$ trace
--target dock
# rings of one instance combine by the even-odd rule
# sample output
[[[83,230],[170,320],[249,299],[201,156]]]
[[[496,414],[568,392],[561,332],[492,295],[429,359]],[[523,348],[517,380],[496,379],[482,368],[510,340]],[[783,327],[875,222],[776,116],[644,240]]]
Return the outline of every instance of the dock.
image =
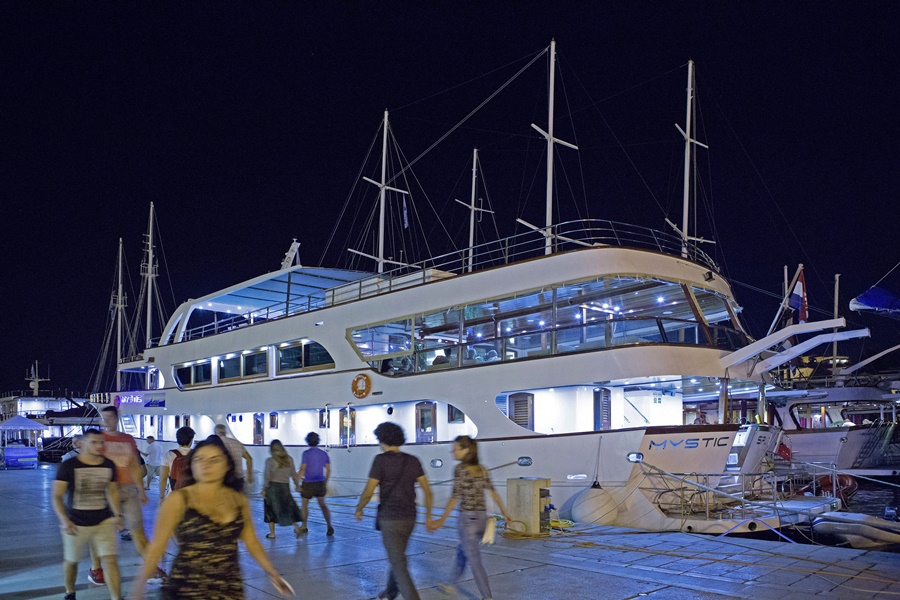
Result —
[[[576,525],[542,538],[515,539],[498,535],[496,544],[482,548],[495,599],[557,599],[600,598],[607,600],[646,598],[661,600],[745,598],[789,600],[900,599],[900,554],[761,540],[715,537],[684,533],[654,533],[596,525]],[[347,600],[375,598],[385,585],[387,560],[378,532],[373,528],[375,504],[371,502],[361,523],[354,519],[355,498],[328,498],[336,534],[326,538],[324,521],[315,502],[310,505],[309,533],[297,540],[289,527],[276,527],[276,540],[265,539],[262,498],[250,496],[255,529],[274,563],[301,598]],[[49,496],[57,465],[41,464],[37,470],[0,471],[0,598],[7,600],[61,599],[64,595],[61,536]],[[440,589],[455,558],[456,537],[455,518],[433,535],[424,530],[424,512],[420,507],[420,524],[415,530],[408,551],[411,572],[423,600],[449,599]],[[280,597],[241,545],[241,564],[247,600],[270,600]],[[108,588],[87,581],[88,557],[79,564],[76,593],[79,600],[109,599]],[[119,559],[125,594],[142,561],[129,542],[121,542]],[[143,514],[150,536],[160,499],[153,488]],[[481,598],[468,571],[458,598]],[[175,554],[169,554],[162,566],[167,569]],[[148,599],[159,597],[151,583]]]

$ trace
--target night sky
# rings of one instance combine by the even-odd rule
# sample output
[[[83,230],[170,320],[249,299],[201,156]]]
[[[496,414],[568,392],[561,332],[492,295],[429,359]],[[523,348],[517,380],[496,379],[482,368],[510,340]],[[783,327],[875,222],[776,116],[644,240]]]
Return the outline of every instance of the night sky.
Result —
[[[897,265],[900,175],[898,2],[408,2],[108,3],[19,1],[0,4],[0,188],[2,291],[0,391],[24,389],[26,369],[37,359],[52,388],[87,389],[102,347],[119,237],[123,238],[131,279],[127,292],[133,308],[150,201],[158,210],[163,294],[167,307],[277,268],[293,238],[300,240],[303,265],[348,266],[347,246],[357,247],[374,196],[352,192],[361,174],[376,178],[380,143],[363,167],[385,109],[390,109],[393,132],[409,161],[424,151],[555,38],[558,44],[557,137],[579,144],[580,152],[558,148],[558,219],[602,218],[666,230],[665,216],[680,224],[683,145],[674,124],[684,122],[686,62],[697,63],[699,139],[711,147],[699,154],[702,198],[698,233],[719,243],[707,248],[730,278],[751,335],[764,336],[777,308],[784,265],[805,264],[813,319],[830,318],[834,273],[841,273],[840,312],[855,326],[873,328],[873,339],[845,348],[854,361],[900,342],[897,322],[850,313],[846,304]],[[423,191],[412,199],[433,253],[467,245],[467,214],[452,198],[468,199],[472,147],[478,146],[500,235],[523,232],[515,217],[543,225],[544,144],[530,124],[546,128],[546,55],[413,168]],[[452,241],[435,225],[439,214]]]

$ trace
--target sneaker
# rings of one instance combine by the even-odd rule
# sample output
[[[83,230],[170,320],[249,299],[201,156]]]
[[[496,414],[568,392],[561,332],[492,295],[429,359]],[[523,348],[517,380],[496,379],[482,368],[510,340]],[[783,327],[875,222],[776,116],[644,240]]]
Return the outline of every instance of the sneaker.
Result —
[[[148,578],[147,582],[154,583],[165,582],[168,578],[167,573],[159,567],[157,567],[156,572]]]
[[[77,593],[74,592],[70,593],[66,593],[64,597],[64,600],[76,600],[76,594]]]
[[[326,533],[326,536],[333,536],[334,534],[334,528],[329,526]]]
[[[132,539],[132,535],[130,531],[131,530],[123,530],[120,534],[120,539],[124,541],[131,541]]]
[[[106,585],[106,584],[102,567],[97,569],[89,569],[88,578],[90,582],[96,585]]]

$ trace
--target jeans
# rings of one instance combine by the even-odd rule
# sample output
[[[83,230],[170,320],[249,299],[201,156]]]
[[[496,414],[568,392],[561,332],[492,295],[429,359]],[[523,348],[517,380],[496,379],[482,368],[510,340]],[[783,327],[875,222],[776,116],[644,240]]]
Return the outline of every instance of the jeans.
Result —
[[[479,546],[485,531],[487,515],[485,511],[465,511],[459,510],[458,527],[460,542],[457,548],[457,557],[452,576],[452,583],[456,584],[460,581],[467,562],[470,564],[476,585],[482,598],[492,598],[487,573],[482,562]]]
[[[386,588],[383,593],[388,599],[392,600],[396,598],[398,594],[402,594],[404,600],[421,600],[419,596],[408,570],[406,552],[409,539],[415,526],[415,520],[382,520],[380,524],[383,543],[387,552],[390,566]]]

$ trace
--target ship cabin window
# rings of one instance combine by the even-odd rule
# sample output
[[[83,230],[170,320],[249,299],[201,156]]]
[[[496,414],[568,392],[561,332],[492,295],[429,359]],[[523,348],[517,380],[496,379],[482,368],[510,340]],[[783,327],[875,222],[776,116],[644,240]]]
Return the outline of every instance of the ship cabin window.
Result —
[[[267,354],[266,350],[258,350],[260,351],[245,352],[242,356],[243,363],[242,378],[248,378],[261,377],[267,375]]]
[[[185,387],[204,385],[211,383],[211,363],[207,360],[177,366],[175,370],[176,380],[180,386]]]
[[[465,423],[465,417],[464,412],[452,405],[448,404],[447,406],[448,410],[448,417],[447,415],[448,423],[452,424],[457,423]]]
[[[270,412],[269,415],[269,429],[278,429],[278,412]]]
[[[219,381],[226,381],[240,378],[241,370],[241,355],[234,353],[228,353],[224,358],[219,360]]]
[[[388,358],[392,359],[391,375],[522,359],[540,356],[640,344],[679,344],[734,349],[747,342],[724,297],[705,289],[665,280],[625,276],[610,276],[526,292],[510,297],[479,302],[379,324],[367,325],[348,331],[358,353],[376,369]],[[397,365],[406,357],[411,364],[403,370]],[[410,352],[410,335],[414,343]]]
[[[190,427],[191,423],[191,420],[190,415],[184,415],[183,418],[183,422],[185,427]]]
[[[179,415],[175,415],[174,418],[174,425],[175,429],[177,429],[181,427],[181,416]]]
[[[279,375],[288,373],[319,369],[331,368],[335,366],[333,358],[321,344],[304,339],[278,344],[277,371]]]
[[[330,427],[330,411],[327,409],[318,409],[319,425],[319,429],[326,429]]]

